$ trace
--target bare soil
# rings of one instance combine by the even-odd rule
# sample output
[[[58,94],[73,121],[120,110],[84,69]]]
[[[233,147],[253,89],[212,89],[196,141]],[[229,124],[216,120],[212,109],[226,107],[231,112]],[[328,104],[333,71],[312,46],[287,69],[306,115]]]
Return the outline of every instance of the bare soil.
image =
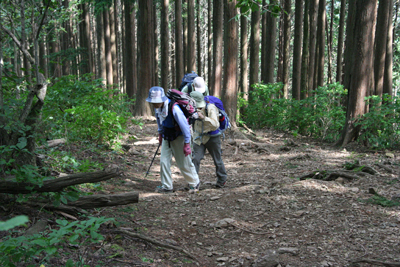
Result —
[[[228,174],[226,188],[218,189],[213,185],[216,181],[215,170],[211,156],[206,154],[200,169],[201,186],[199,193],[189,194],[184,188],[186,184],[177,167],[173,164],[172,171],[175,192],[170,194],[158,194],[153,191],[160,182],[158,153],[147,177],[145,175],[158,145],[155,121],[148,120],[143,127],[133,126],[130,132],[137,139],[127,138],[126,152],[122,154],[111,154],[102,161],[118,165],[123,172],[122,176],[103,183],[102,193],[118,193],[136,191],[140,193],[139,203],[92,210],[92,216],[114,217],[116,224],[101,227],[101,233],[106,237],[103,243],[83,248],[84,262],[90,266],[290,266],[373,266],[391,264],[385,266],[400,266],[400,208],[396,205],[400,198],[400,151],[370,151],[353,143],[344,149],[338,149],[329,144],[316,141],[309,138],[294,138],[287,134],[266,130],[258,131],[252,134],[243,129],[227,132],[223,144],[223,158]],[[314,172],[345,171],[344,166],[357,162],[376,170],[375,174],[353,171],[354,178],[338,177],[331,181],[321,180],[321,174],[307,179],[299,178]],[[58,258],[58,266],[63,266],[64,256]],[[53,214],[52,220],[61,214]],[[117,229],[125,231],[116,233]]]

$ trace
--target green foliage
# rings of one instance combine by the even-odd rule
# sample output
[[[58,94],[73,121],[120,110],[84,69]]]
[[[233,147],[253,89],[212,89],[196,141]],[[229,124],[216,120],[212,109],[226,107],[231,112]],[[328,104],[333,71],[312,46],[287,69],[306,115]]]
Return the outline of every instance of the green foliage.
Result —
[[[43,115],[44,121],[42,127],[44,137],[51,139],[65,137],[70,141],[79,141],[86,140],[98,144],[113,144],[120,134],[124,133],[128,121],[131,116],[130,109],[131,103],[127,101],[124,95],[117,95],[113,90],[103,90],[101,80],[92,80],[90,75],[86,75],[79,79],[71,75],[62,77],[52,86],[46,98],[46,104],[43,111]]]
[[[0,221],[0,231],[6,231],[18,226],[22,225],[29,221],[29,219],[27,216],[21,215],[22,216],[17,216],[4,222]]]
[[[320,87],[310,94],[313,96],[303,100],[298,100],[279,98],[283,87],[283,83],[276,83],[274,84],[259,84],[253,85],[253,89],[250,93],[249,98],[249,102],[245,101],[243,97],[239,97],[239,107],[246,107],[241,115],[240,121],[244,121],[249,125],[256,128],[270,127],[278,130],[291,132],[295,136],[300,133],[329,141],[334,141],[338,136],[345,120],[345,111],[342,107],[343,100],[347,93],[340,84],[335,83],[324,87]]]
[[[26,263],[30,266],[37,266],[37,263],[32,262],[34,257],[40,259],[41,263],[45,262],[52,257],[55,257],[59,255],[58,251],[64,244],[77,245],[84,245],[99,242],[104,239],[102,235],[98,233],[99,226],[107,221],[111,221],[114,219],[101,217],[100,218],[91,217],[86,221],[75,221],[70,223],[66,220],[57,220],[58,229],[54,229],[49,232],[28,236],[11,237],[11,235],[4,237],[0,243],[0,266],[16,266],[22,263]],[[68,265],[71,266],[83,266],[80,264]]]
[[[366,203],[383,206],[384,207],[389,207],[400,206],[400,204],[399,202],[390,200],[380,195],[377,194],[366,200],[365,201]]]
[[[385,93],[382,98],[375,96],[367,97],[366,100],[370,107],[370,111],[355,123],[356,126],[361,127],[361,134],[358,140],[361,142],[365,143],[374,148],[392,148],[400,146],[400,128],[399,124],[400,118],[400,102],[398,97],[391,97]]]

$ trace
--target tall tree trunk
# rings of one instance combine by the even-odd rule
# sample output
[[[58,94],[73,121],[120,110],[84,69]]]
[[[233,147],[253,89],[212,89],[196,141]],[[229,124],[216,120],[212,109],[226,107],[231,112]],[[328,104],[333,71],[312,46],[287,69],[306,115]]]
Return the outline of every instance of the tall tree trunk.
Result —
[[[310,24],[309,31],[310,29],[309,58],[309,68],[308,72],[309,90],[314,90],[316,86],[316,83],[314,79],[315,75],[315,71],[316,49],[316,39],[317,23],[316,25],[317,17],[317,13],[319,0],[310,0],[309,16],[310,20]]]
[[[105,44],[103,23],[103,11],[101,10],[97,10],[96,13],[96,24],[97,42],[97,46],[98,52],[97,50],[98,62],[98,78],[101,78],[105,87],[107,84],[107,76],[105,50]]]
[[[169,0],[162,0],[161,15],[161,68],[161,85],[164,89],[168,89],[169,61],[169,32],[168,25],[169,23],[168,18]]]
[[[45,77],[48,77],[48,71],[47,56],[45,46],[45,39],[44,41],[43,38],[39,41],[39,55],[40,64],[39,62],[40,67]]]
[[[343,60],[342,55],[343,57],[344,31],[345,22],[346,8],[346,0],[341,0],[340,14],[339,27],[338,36],[337,57],[337,63],[336,78],[336,82],[342,83],[343,69]]]
[[[268,39],[267,40],[265,49],[266,59],[265,57],[266,65],[266,74],[264,82],[267,83],[274,83],[275,61],[276,61],[275,57],[276,55],[276,47],[277,25],[277,20],[275,16],[276,14],[272,14],[271,12],[267,12],[266,31],[267,29],[266,35]],[[273,5],[277,3],[277,0],[271,0],[269,4]]]
[[[372,64],[374,41],[374,26],[376,19],[376,12],[377,0],[366,0],[362,1],[358,0],[356,2],[354,26],[353,31],[350,33],[354,35],[354,41],[351,54],[353,58],[352,62],[353,62],[350,75],[351,79],[350,86],[348,104],[347,108],[346,121],[341,136],[336,145],[344,146],[358,137],[359,133],[361,127],[355,125],[360,117],[365,113],[365,103],[364,99],[370,84],[370,78],[373,71]]]
[[[248,100],[248,95],[249,91],[248,84],[248,24],[247,19],[245,16],[241,16],[240,21],[240,72],[239,89],[245,99]]]
[[[231,1],[225,1],[225,29],[224,33],[225,37],[224,60],[225,58],[224,71],[225,75],[224,76],[223,85],[224,90],[222,93],[222,98],[225,104],[226,110],[233,126],[236,127],[237,96],[237,77],[238,43],[238,26],[236,20],[230,18],[237,16],[236,0]]]
[[[208,50],[207,51],[207,72],[208,78],[207,80],[210,85],[212,81],[213,70],[212,72],[212,68],[213,64],[212,47],[213,41],[212,22],[212,1],[210,0],[207,1],[208,5],[208,13],[207,26],[208,32],[207,30],[208,35],[208,39],[207,46]]]
[[[249,69],[250,77],[249,75],[250,86],[249,91],[252,91],[252,85],[258,83],[259,81],[259,60],[260,38],[260,10],[255,10],[257,11],[252,11],[251,16],[251,24],[250,47],[250,65]]]
[[[375,89],[374,94],[382,98],[383,90],[385,67],[387,41],[389,18],[391,21],[391,17],[389,17],[390,11],[390,1],[386,0],[387,1],[379,1],[376,29],[375,42],[374,67]]]
[[[318,41],[317,46],[318,52],[318,56],[316,59],[316,78],[317,76],[316,82],[316,86],[313,87],[317,88],[319,86],[323,86],[324,84],[324,72],[325,50],[325,36],[326,14],[326,0],[319,0],[318,22],[317,33],[317,39]]]
[[[199,76],[203,76],[202,73],[202,63],[201,54],[202,50],[201,43],[201,22],[200,3],[202,1],[198,0],[195,2],[197,3],[196,8],[196,13],[197,21],[196,19],[197,39],[196,37],[197,43],[197,72]]]
[[[350,1],[349,4],[347,15],[346,29],[346,37],[344,55],[344,73],[343,82],[344,88],[349,89],[350,91],[351,73],[352,75],[353,61],[354,57],[351,55],[355,52],[353,51],[354,39],[354,29],[356,21],[355,22],[356,6],[356,2],[358,1]]]
[[[214,17],[213,22],[213,33],[214,39],[213,37],[214,42],[213,51],[213,76],[210,90],[213,95],[217,96],[217,97],[221,95],[222,75],[222,68],[223,46],[223,1],[214,1],[213,12],[214,10],[213,17]]]
[[[160,82],[158,76],[159,78],[159,70],[158,66],[159,58],[159,45],[158,40],[157,19],[157,1],[153,1],[152,15],[152,19],[151,21],[153,28],[154,35],[153,36],[153,47],[154,53],[151,53],[152,58],[151,63],[152,61],[153,73],[152,78],[153,84],[157,84],[157,86]]]
[[[131,16],[134,16],[135,12],[133,8],[133,5],[130,0],[124,0],[124,4],[125,10],[124,14],[125,16],[125,48],[126,46],[125,53],[124,62],[125,70],[126,88],[126,92],[130,100],[134,100],[135,96],[136,72],[134,70],[134,66],[136,63],[134,53],[134,49],[130,49],[135,46],[133,41],[134,35],[134,26],[131,22],[132,20]]]
[[[389,4],[388,26],[387,31],[388,31],[386,45],[386,49],[385,70],[384,77],[383,92],[384,94],[388,94],[392,96],[393,96],[392,85],[393,79],[392,75],[393,67],[393,25],[392,21],[393,11],[393,0],[388,0]]]
[[[187,68],[186,72],[189,72],[196,71],[196,53],[195,49],[196,43],[195,37],[196,37],[195,27],[194,4],[194,0],[188,0],[188,19],[187,23],[188,27],[187,42]]]
[[[184,64],[183,39],[183,35],[182,14],[182,0],[175,0],[175,56],[176,74],[175,87],[177,88],[180,86],[182,79],[184,75]]]
[[[303,0],[295,0],[295,19],[294,32],[293,63],[293,67],[292,90],[292,98],[296,100],[300,100],[301,82],[301,64],[302,60],[301,59],[302,49],[301,44],[302,46],[302,39],[303,13]]]
[[[81,58],[80,64],[81,68],[81,73],[84,74],[90,73],[92,70],[91,60],[92,54],[90,42],[90,28],[89,19],[89,15],[87,11],[87,3],[86,3],[78,5],[80,10],[81,10],[80,19],[81,21],[79,25],[80,31],[80,47],[86,50],[82,53]]]
[[[69,19],[65,21],[64,20],[63,26],[65,30],[61,35],[62,53],[63,51],[62,60],[62,75],[70,75],[71,73],[71,64],[69,56],[70,54],[68,51],[69,48],[71,48],[70,43],[70,38],[72,34],[71,32]],[[62,0],[64,9],[68,11],[69,5],[69,0]]]
[[[332,57],[333,37],[333,28],[334,8],[334,1],[331,0],[331,6],[330,21],[329,28],[328,27],[328,23],[326,19],[326,24],[327,44],[328,66],[328,74],[327,83],[330,84],[332,83]],[[329,33],[328,34],[328,29],[329,29]]]
[[[138,3],[139,12],[138,25],[137,30],[138,28],[138,78],[138,89],[134,113],[135,116],[150,116],[152,113],[150,106],[145,100],[147,98],[149,90],[153,85],[154,70],[152,62],[154,51],[154,30],[152,13],[153,15],[153,1],[145,0],[139,0]]]
[[[309,87],[308,77],[309,59],[309,0],[305,0],[304,7],[304,13],[303,26],[304,24],[303,33],[303,48],[301,66],[301,84],[300,99],[305,99],[308,97]]]
[[[267,83],[266,82],[267,68],[266,53],[267,39],[269,38],[267,35],[267,17],[269,14],[269,12],[263,12],[261,18],[261,73],[261,82]],[[266,7],[266,0],[262,0],[262,7]]]
[[[116,27],[117,27],[118,22],[116,12],[117,14],[117,7],[116,0],[114,0],[114,4],[111,6],[110,11],[110,18],[109,16],[110,22],[110,48],[112,60],[112,70],[113,82],[115,86],[115,88],[120,88],[119,78],[118,71],[118,66],[117,45],[117,37],[118,31]]]
[[[104,32],[105,52],[107,79],[107,84],[110,89],[114,82],[113,79],[113,62],[111,50],[111,39],[110,22],[110,18],[109,9],[107,9],[103,11],[103,15],[104,23],[103,22]]]
[[[290,57],[289,53],[290,41],[290,17],[292,12],[291,11],[291,0],[285,0],[285,12],[283,16],[284,16],[283,42],[283,76],[282,74],[283,82],[283,97],[288,100],[289,82],[289,69]]]

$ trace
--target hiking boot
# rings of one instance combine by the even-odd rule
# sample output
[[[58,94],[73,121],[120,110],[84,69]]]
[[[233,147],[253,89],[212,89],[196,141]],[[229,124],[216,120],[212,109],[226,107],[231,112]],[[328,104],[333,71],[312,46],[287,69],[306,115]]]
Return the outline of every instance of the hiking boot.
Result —
[[[157,186],[155,192],[158,193],[164,194],[169,193],[173,193],[173,189],[167,189],[162,186]]]
[[[193,194],[199,191],[200,183],[200,181],[195,187],[190,185],[188,185],[189,189],[189,193]]]
[[[220,182],[218,182],[214,185],[218,188],[224,188],[226,183],[226,181],[222,183]]]

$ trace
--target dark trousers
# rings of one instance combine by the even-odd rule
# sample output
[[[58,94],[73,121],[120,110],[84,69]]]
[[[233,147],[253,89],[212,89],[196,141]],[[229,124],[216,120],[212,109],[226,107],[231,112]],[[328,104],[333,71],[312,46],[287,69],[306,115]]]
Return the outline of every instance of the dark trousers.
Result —
[[[220,136],[216,136],[210,138],[208,142],[205,144],[198,145],[194,143],[193,148],[194,151],[193,156],[193,162],[196,169],[197,173],[199,173],[200,165],[201,160],[204,158],[206,148],[212,157],[216,168],[217,182],[220,183],[224,183],[227,179],[227,175],[225,167],[222,158],[221,144],[221,140]]]

